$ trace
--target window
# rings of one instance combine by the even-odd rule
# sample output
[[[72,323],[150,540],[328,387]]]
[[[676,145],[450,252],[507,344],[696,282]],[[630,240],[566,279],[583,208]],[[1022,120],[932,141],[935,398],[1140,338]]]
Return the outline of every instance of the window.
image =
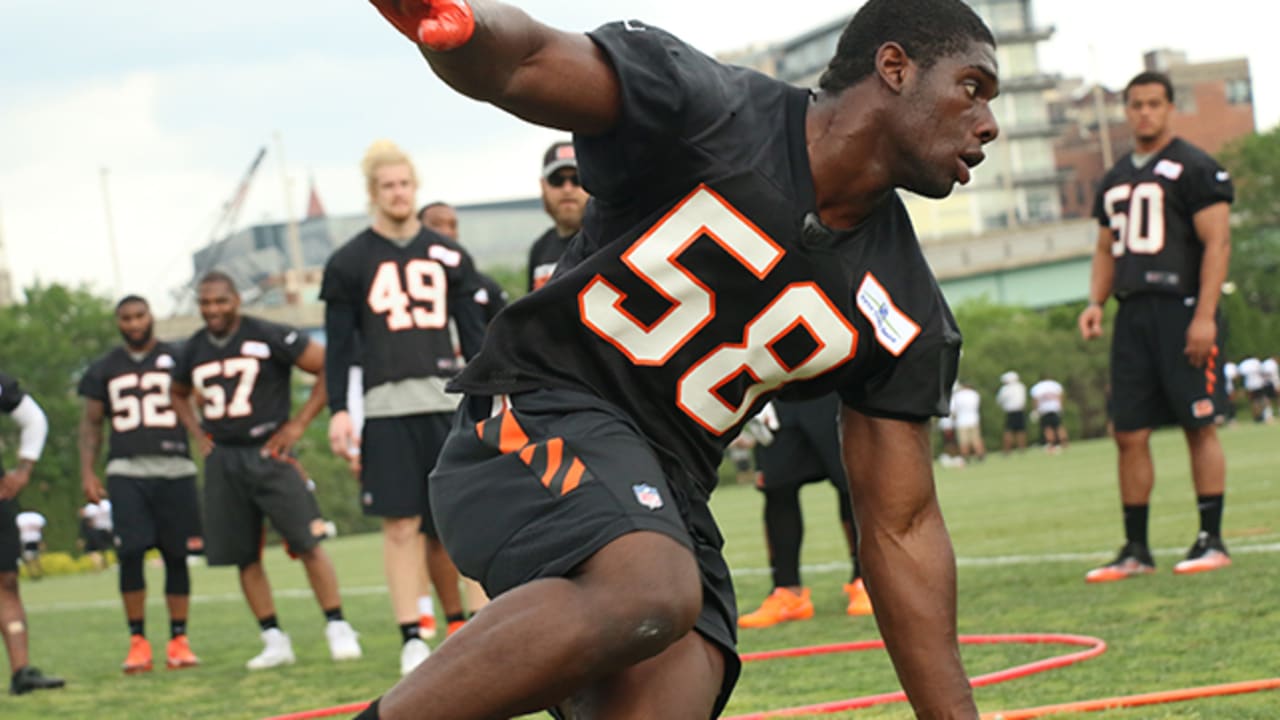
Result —
[[[1248,78],[1240,79],[1228,80],[1225,85],[1226,97],[1228,103],[1233,105],[1252,104],[1252,94],[1251,83]]]

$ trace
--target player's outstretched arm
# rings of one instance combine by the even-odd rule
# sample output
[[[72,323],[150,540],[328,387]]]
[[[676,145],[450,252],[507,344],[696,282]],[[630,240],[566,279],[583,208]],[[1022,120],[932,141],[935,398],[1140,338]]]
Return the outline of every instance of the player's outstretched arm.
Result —
[[[961,662],[956,631],[956,576],[954,555],[938,504],[933,479],[927,424],[870,417],[844,406],[841,420],[843,453],[859,535],[859,556],[880,628],[897,673],[917,716],[934,720],[974,719],[978,717],[968,680]]]
[[[614,127],[620,112],[620,91],[616,74],[602,52],[585,34],[563,32],[539,23],[517,8],[489,0],[370,0],[390,23],[417,45],[435,73],[461,94],[492,104],[535,124],[598,136]]]

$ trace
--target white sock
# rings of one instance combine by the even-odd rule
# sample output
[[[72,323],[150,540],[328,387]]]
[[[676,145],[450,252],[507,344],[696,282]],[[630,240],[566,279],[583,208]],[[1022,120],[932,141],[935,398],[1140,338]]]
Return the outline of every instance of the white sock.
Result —
[[[431,596],[427,595],[419,596],[417,602],[419,615],[425,617],[434,617],[434,607]]]

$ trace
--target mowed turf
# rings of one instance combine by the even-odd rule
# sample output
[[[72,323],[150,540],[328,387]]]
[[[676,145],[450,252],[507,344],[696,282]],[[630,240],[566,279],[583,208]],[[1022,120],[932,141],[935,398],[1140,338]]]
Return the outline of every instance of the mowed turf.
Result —
[[[1221,433],[1230,465],[1225,536],[1236,563],[1226,571],[1176,578],[1170,570],[1193,540],[1198,522],[1182,435],[1164,431],[1153,438],[1158,481],[1151,516],[1151,539],[1160,568],[1157,576],[1093,587],[1082,582],[1085,570],[1110,559],[1123,540],[1111,442],[1080,442],[1058,457],[1034,451],[961,469],[937,469],[938,487],[959,560],[960,633],[1067,633],[1099,636],[1110,645],[1106,654],[1085,663],[977,691],[980,708],[991,711],[1280,676],[1275,628],[1280,628],[1280,473],[1280,428],[1242,424]],[[128,642],[115,588],[116,572],[24,582],[22,589],[30,615],[34,664],[68,678],[66,690],[15,698],[0,695],[0,718],[255,718],[364,700],[380,694],[398,679],[398,638],[383,585],[380,539],[370,535],[338,539],[326,544],[338,565],[347,617],[361,633],[365,659],[336,665],[328,659],[321,614],[310,597],[301,568],[275,547],[267,555],[282,625],[293,639],[299,662],[290,667],[250,674],[243,663],[260,650],[256,624],[241,599],[233,570],[193,568],[195,599],[190,618],[192,645],[205,664],[198,669],[125,677],[118,670]],[[872,619],[845,617],[841,586],[849,570],[831,486],[817,483],[803,491],[807,522],[804,581],[812,588],[817,612],[815,619],[740,634],[743,652],[876,638],[879,634]],[[899,689],[891,665],[882,650],[864,653],[747,664],[728,714],[754,712]],[[726,552],[737,576],[740,608],[752,610],[770,589],[761,533],[761,495],[747,486],[725,486],[713,501],[727,540]],[[1280,715],[1280,692],[1272,692],[1092,714],[1095,718],[1272,720]],[[964,649],[967,670],[976,675],[1074,650],[1063,646],[989,646]],[[168,620],[157,596],[148,608],[148,631],[161,666]],[[909,718],[906,705],[891,705],[826,717]],[[148,568],[148,582],[156,597],[164,586],[162,571]]]

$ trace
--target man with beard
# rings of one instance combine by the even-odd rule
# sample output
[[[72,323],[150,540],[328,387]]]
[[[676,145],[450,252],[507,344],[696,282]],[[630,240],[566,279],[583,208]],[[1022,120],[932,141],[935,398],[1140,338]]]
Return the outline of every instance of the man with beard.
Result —
[[[330,418],[329,439],[334,454],[350,459],[360,449],[361,506],[365,514],[382,518],[385,569],[393,613],[402,638],[400,668],[405,675],[426,658],[430,651],[420,636],[419,579],[424,561],[427,565],[448,623],[456,629],[463,616],[456,569],[439,541],[427,495],[428,481],[460,397],[445,392],[445,384],[461,367],[449,328],[452,322],[463,358],[470,359],[478,350],[485,331],[481,308],[473,299],[481,286],[470,257],[460,245],[423,227],[415,213],[416,173],[410,158],[396,144],[383,140],[371,145],[362,162],[373,223],[332,254],[325,266],[320,295],[325,302],[326,360]],[[358,359],[363,372],[365,422],[358,436],[347,404],[349,369]]]
[[[528,264],[528,293],[539,289],[551,279],[557,264],[569,241],[582,227],[584,213],[589,196],[579,177],[574,144],[568,141],[560,141],[553,144],[544,155],[540,182],[542,198],[545,210],[555,223],[531,247]]]
[[[118,301],[115,312],[117,326],[124,342],[93,363],[80,381],[78,392],[85,400],[78,434],[82,488],[89,503],[101,503],[108,494],[120,568],[119,584],[131,641],[122,669],[129,674],[152,670],[152,650],[144,632],[146,593],[144,555],[152,547],[159,549],[165,565],[165,593],[171,627],[165,662],[170,669],[199,665],[186,636],[191,584],[186,560],[189,548],[199,547],[201,533],[196,485],[196,466],[190,457],[186,431],[179,424],[170,399],[171,372],[180,349],[156,338],[153,333],[154,322],[146,299],[132,294]],[[106,490],[96,471],[102,445],[104,420],[111,420],[106,468]]]
[[[210,566],[236,565],[247,603],[259,623],[264,650],[246,663],[250,671],[294,663],[295,658],[290,638],[280,629],[269,582],[262,563],[263,521],[267,518],[283,539],[291,555],[301,558],[314,594],[326,620],[325,634],[333,661],[357,659],[362,655],[356,633],[344,619],[334,565],[319,543],[327,534],[315,499],[292,451],[308,424],[325,405],[324,348],[297,329],[240,314],[240,298],[230,277],[219,270],[205,274],[198,285],[198,306],[206,325],[189,338],[172,371],[171,396],[178,419],[200,442],[200,451],[205,458],[204,505],[206,514],[205,553]],[[317,377],[307,401],[291,419],[291,374],[294,366]],[[192,404],[193,394],[201,402],[201,419],[197,419]]]

